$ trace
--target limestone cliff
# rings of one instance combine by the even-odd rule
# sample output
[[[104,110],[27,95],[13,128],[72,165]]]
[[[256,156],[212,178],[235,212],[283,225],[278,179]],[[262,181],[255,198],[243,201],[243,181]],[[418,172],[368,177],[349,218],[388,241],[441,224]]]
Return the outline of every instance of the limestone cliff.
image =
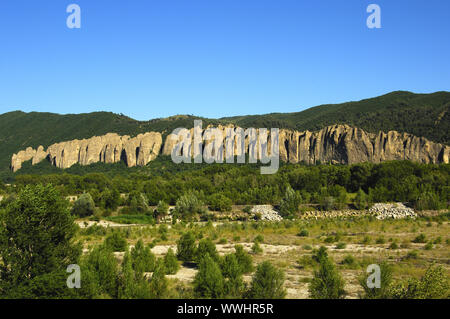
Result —
[[[279,142],[280,150],[280,159],[292,163],[304,162],[310,164],[319,162],[324,163],[331,163],[350,164],[362,162],[372,162],[377,163],[389,160],[409,160],[424,163],[449,163],[450,147],[442,144],[432,142],[422,137],[417,137],[407,133],[400,133],[395,131],[370,133],[358,128],[353,128],[347,125],[333,125],[316,132],[302,132],[286,130],[280,130]],[[139,166],[144,166],[160,154],[169,155],[177,141],[168,136],[163,146],[161,133],[149,132],[132,138],[111,133],[103,136],[96,136],[88,139],[63,142],[51,145],[46,150],[40,145],[37,150],[29,148],[12,155],[11,168],[14,172],[21,168],[23,162],[31,160],[33,165],[47,158],[54,165],[60,168],[67,168],[77,163],[81,165],[87,165],[98,162],[113,163],[123,160],[128,167]],[[245,142],[246,152],[248,151],[248,138]],[[219,126],[223,132],[226,127]]]
[[[162,144],[162,137],[161,133],[155,132],[150,132],[131,138],[128,136],[120,136],[114,133],[110,133],[102,136],[95,136],[88,139],[67,141],[54,144],[49,146],[46,151],[40,145],[36,151],[29,147],[25,150],[13,155],[11,162],[11,168],[14,172],[18,170],[22,167],[22,163],[31,159],[33,165],[38,163],[47,158],[54,166],[65,169],[77,163],[81,165],[87,165],[98,162],[111,163],[115,163],[123,160],[129,168],[137,165],[144,166],[159,155]]]

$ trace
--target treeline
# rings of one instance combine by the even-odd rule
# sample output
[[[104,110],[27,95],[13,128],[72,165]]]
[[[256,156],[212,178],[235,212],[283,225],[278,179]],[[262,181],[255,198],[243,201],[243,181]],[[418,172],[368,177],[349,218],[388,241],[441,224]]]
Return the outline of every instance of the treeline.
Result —
[[[265,204],[280,205],[287,196],[294,196],[299,203],[310,204],[317,204],[324,209],[341,209],[351,206],[362,209],[367,207],[372,202],[409,202],[417,209],[446,209],[450,200],[450,164],[421,164],[408,161],[394,161],[377,164],[365,163],[350,165],[318,165],[310,166],[299,164],[283,165],[275,175],[262,175],[256,166],[216,164],[200,166],[196,169],[182,170],[134,171],[128,174],[89,173],[84,175],[65,174],[33,175],[17,175],[13,187],[0,186],[4,192],[15,192],[30,184],[54,184],[64,196],[90,193],[97,206],[107,209],[114,209],[122,205],[144,199],[146,205],[155,206],[161,201],[174,206],[180,198],[188,193],[194,193],[199,200],[210,206],[220,206],[222,202],[238,205]],[[294,195],[286,193],[291,189],[294,191]],[[120,194],[127,194],[122,200]]]

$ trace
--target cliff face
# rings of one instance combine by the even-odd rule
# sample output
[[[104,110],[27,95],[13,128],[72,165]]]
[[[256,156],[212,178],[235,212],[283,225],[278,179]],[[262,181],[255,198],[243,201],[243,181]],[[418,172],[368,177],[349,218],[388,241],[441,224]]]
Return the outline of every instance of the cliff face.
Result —
[[[450,147],[408,134],[391,131],[387,133],[381,132],[377,134],[368,133],[360,129],[344,125],[333,125],[316,132],[301,132],[286,130],[280,130],[279,142],[280,148],[280,159],[292,163],[304,162],[310,164],[318,162],[325,163],[333,163],[350,164],[362,162],[380,162],[390,160],[409,160],[424,163],[449,163]],[[133,138],[112,133],[83,140],[74,140],[50,145],[46,151],[41,145],[36,151],[30,147],[13,155],[11,162],[11,169],[15,172],[21,168],[23,162],[31,160],[33,165],[47,159],[54,165],[63,169],[68,168],[77,163],[81,165],[87,165],[98,162],[111,163],[125,161],[128,167],[139,166],[144,166],[161,153],[169,156],[173,147],[177,142],[168,136],[163,147],[162,134],[155,132],[149,132]],[[226,127],[218,127],[223,131]],[[248,149],[248,139],[245,143]]]
[[[114,133],[110,133],[102,136],[96,136],[88,139],[68,141],[54,144],[48,147],[46,151],[40,145],[36,151],[30,147],[13,155],[11,162],[11,168],[14,172],[18,170],[22,167],[22,163],[31,159],[33,165],[38,163],[47,158],[54,166],[65,169],[77,163],[81,165],[87,165],[98,162],[111,163],[115,163],[123,160],[129,168],[137,165],[144,166],[159,155],[162,144],[162,133],[150,132],[131,138],[128,136],[120,136]]]

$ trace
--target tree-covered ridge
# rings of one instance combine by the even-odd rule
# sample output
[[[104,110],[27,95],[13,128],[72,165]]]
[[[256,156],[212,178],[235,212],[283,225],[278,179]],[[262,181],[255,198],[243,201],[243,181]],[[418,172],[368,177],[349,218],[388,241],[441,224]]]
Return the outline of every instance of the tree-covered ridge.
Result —
[[[379,97],[361,100],[362,101],[317,106],[298,113],[274,113],[262,115],[254,115],[231,117],[222,119],[244,127],[272,127],[287,128],[300,131],[307,130],[314,131],[333,124],[346,124],[363,129],[369,132],[388,131],[392,130],[409,133],[421,137],[425,137],[431,141],[448,144],[450,143],[450,92],[438,92],[430,94],[418,94],[402,91],[397,91]]]
[[[273,127],[293,129],[300,131],[309,130],[319,130],[326,126],[336,124],[346,124],[372,132],[395,130],[401,132],[407,132],[420,137],[425,137],[432,141],[449,144],[450,140],[450,92],[438,92],[430,94],[416,94],[409,92],[393,92],[382,96],[365,100],[340,104],[319,106],[297,113],[275,113],[263,115],[244,116],[216,119],[203,119],[203,126],[231,123],[243,127]],[[0,174],[3,178],[12,175],[8,172],[12,154],[29,147],[37,148],[40,144],[46,147],[54,143],[76,139],[80,139],[112,133],[134,136],[140,133],[155,131],[163,133],[163,139],[177,127],[192,128],[194,120],[200,118],[189,115],[182,115],[161,119],[155,119],[147,121],[138,121],[125,116],[108,112],[99,112],[83,114],[69,114],[65,115],[35,112],[27,113],[16,111],[0,115]]]

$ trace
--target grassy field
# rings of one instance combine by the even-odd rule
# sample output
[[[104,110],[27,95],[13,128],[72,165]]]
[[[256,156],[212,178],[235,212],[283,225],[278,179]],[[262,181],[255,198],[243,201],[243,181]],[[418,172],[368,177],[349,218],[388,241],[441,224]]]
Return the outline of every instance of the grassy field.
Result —
[[[268,260],[284,271],[286,276],[285,287],[287,291],[287,298],[308,298],[308,286],[313,276],[316,265],[311,257],[315,249],[324,246],[328,249],[329,256],[333,259],[344,279],[347,298],[358,298],[362,290],[358,280],[366,271],[367,266],[371,264],[379,264],[384,261],[392,266],[394,280],[406,280],[410,278],[420,278],[431,264],[442,265],[450,275],[450,225],[447,214],[431,218],[422,217],[415,220],[379,220],[365,217],[345,219],[300,220],[275,222],[209,222],[168,224],[158,225],[127,225],[119,227],[113,223],[111,227],[91,226],[83,225],[77,236],[83,243],[85,251],[101,242],[110,232],[121,232],[126,239],[129,245],[133,245],[140,239],[150,246],[157,257],[163,257],[169,248],[176,250],[176,242],[185,231],[191,230],[198,240],[202,238],[210,238],[216,243],[219,254],[223,255],[234,251],[234,244],[240,244],[251,253],[255,264]],[[197,271],[196,267],[183,265],[176,275],[170,275],[171,298],[189,298],[191,291],[191,283]],[[260,242],[262,253],[252,253],[252,247],[255,240]],[[247,282],[252,278],[250,274],[243,277]],[[115,255],[120,259],[124,254],[119,252]]]

